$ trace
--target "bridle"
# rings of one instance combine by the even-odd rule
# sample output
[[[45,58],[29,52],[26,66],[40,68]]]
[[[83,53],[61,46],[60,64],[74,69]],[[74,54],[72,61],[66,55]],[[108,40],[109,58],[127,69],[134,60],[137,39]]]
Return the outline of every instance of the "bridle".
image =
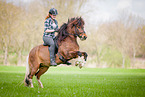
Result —
[[[83,32],[79,32],[78,28],[76,27],[76,25],[75,25],[75,36],[78,36],[79,38],[82,38],[82,36],[80,36],[82,34],[83,35],[85,32],[83,28]],[[79,33],[78,33],[79,32]]]
[[[79,32],[79,31],[76,25],[72,25],[75,26],[75,33],[74,34],[70,33],[67,34],[70,35],[74,35],[75,37],[79,36],[78,37],[81,38],[83,37],[79,35],[83,34],[82,35],[85,33],[84,29],[83,28],[83,32]]]

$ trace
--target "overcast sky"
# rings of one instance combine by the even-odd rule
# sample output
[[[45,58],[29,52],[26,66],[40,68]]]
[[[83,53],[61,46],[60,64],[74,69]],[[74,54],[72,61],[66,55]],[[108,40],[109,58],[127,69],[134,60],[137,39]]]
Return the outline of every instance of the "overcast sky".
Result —
[[[145,19],[145,0],[90,0],[82,7],[81,11],[84,13],[89,13],[84,15],[86,15],[86,17],[88,17],[90,21],[96,23],[100,21],[108,21],[117,19],[118,16],[121,11],[123,11],[123,10],[133,14],[134,15],[139,16]],[[95,21],[97,22],[94,22]]]
[[[145,0],[87,0],[87,2],[83,5],[81,9],[82,17],[85,17],[83,18],[90,20],[88,21],[96,23],[103,21],[109,21],[117,19],[118,16],[120,11],[124,10],[130,12],[128,13],[132,13],[134,15],[139,16],[145,19]],[[26,4],[32,1],[33,0],[6,0],[8,1],[12,1],[16,3],[19,1],[23,1],[24,4]]]

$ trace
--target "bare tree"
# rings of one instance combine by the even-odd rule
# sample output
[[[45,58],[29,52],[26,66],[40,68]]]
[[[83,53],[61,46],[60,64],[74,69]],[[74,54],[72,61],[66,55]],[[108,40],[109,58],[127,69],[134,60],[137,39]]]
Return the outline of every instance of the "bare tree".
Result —
[[[1,3],[0,14],[1,14],[0,16],[1,24],[0,22],[1,37],[3,46],[4,54],[4,59],[3,63],[6,65],[7,65],[8,55],[9,48],[10,42],[12,37],[11,37],[13,33],[13,31],[11,31],[13,24],[14,26],[14,22],[16,19],[16,14],[12,11],[19,9],[11,4],[8,4],[4,2],[0,2]]]

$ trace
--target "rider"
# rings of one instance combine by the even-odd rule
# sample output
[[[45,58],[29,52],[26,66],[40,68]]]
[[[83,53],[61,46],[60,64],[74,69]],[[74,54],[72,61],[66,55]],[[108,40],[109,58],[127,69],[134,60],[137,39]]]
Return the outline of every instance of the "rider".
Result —
[[[50,63],[51,61],[50,65],[54,66],[58,66],[57,65],[55,61],[55,54],[54,56],[55,52],[55,42],[54,44],[55,33],[58,29],[58,23],[56,19],[55,19],[58,14],[57,10],[55,8],[51,8],[49,11],[49,13],[47,17],[46,18],[44,26],[44,32],[43,37],[44,45],[49,45],[48,50],[49,48],[50,58]]]

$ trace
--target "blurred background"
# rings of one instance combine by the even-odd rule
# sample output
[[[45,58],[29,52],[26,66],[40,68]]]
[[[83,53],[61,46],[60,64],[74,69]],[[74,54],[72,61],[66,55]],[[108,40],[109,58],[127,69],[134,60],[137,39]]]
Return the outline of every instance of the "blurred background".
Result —
[[[86,67],[97,68],[145,68],[145,11],[144,0],[0,0],[0,65],[10,65],[25,66],[26,62],[26,58],[28,55],[30,50],[34,47],[43,43],[42,37],[44,28],[44,22],[50,8],[57,8],[58,12],[57,20],[60,27],[64,23],[66,23],[69,18],[76,17],[80,17],[80,16],[84,19],[85,23],[85,30],[88,36],[87,40],[83,41],[78,40],[80,46],[80,50],[88,53],[88,58],[87,62]],[[74,62],[74,60],[71,61]]]

